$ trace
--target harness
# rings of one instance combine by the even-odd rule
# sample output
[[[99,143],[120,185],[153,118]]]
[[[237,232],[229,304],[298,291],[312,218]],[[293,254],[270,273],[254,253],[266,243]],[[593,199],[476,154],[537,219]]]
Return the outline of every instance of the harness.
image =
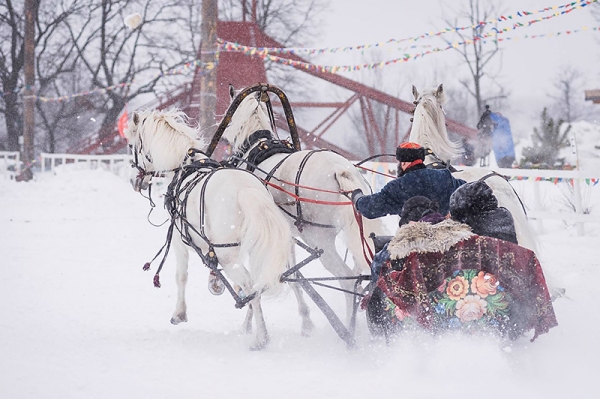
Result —
[[[459,171],[448,162],[446,162],[442,160],[429,148],[425,148],[426,156],[431,156],[434,160],[435,161],[426,165],[427,168],[436,169],[448,169],[451,173],[458,172]]]
[[[196,252],[206,266],[214,272],[234,298],[237,308],[242,308],[247,303],[256,297],[257,291],[242,298],[231,285],[218,267],[218,259],[214,248],[223,248],[239,246],[240,242],[228,243],[212,243],[205,233],[205,193],[208,182],[215,174],[224,169],[220,163],[214,160],[207,158],[184,165],[178,169],[167,189],[165,196],[165,206],[170,216],[170,222],[165,243],[152,260],[144,265],[144,270],[148,270],[152,262],[164,251],[164,254],[153,280],[155,287],[160,288],[159,274],[167,258],[175,228],[181,235],[182,241]],[[187,201],[190,194],[201,183],[199,208],[200,220],[200,229],[195,228],[186,218],[187,206]],[[207,252],[203,253],[200,247],[193,242],[192,234],[198,235],[208,246]]]
[[[269,185],[270,180],[274,178],[274,174],[283,164],[288,159],[291,154],[296,152],[295,148],[287,141],[273,139],[272,133],[267,130],[259,130],[250,135],[244,144],[230,159],[229,165],[236,167],[241,163],[246,163],[246,170],[250,172],[258,170],[265,174],[264,184]],[[301,187],[300,180],[306,164],[311,156],[316,152],[331,151],[326,149],[310,150],[304,157],[300,163],[295,179],[294,186],[294,204],[296,207],[296,215],[284,208],[282,204],[277,204],[280,210],[294,220],[294,224],[300,233],[306,225],[325,228],[335,228],[335,226],[307,220],[303,217],[302,210],[302,202],[299,195],[299,191]],[[280,161],[268,172],[259,168],[258,165],[272,156],[280,153],[289,154]],[[271,185],[274,189],[279,189],[279,186]]]
[[[273,139],[270,131],[266,130],[259,130],[250,135],[248,139],[232,157],[231,166],[237,167],[241,160],[246,161],[246,170],[252,172],[256,169],[256,165],[258,165],[275,154],[284,153],[290,154],[296,151],[291,143],[286,140],[279,140]],[[249,154],[244,159],[245,153]]]
[[[509,180],[507,176],[498,173],[494,171],[491,171],[491,172],[484,176],[479,179],[479,181],[484,181],[493,176],[498,176],[502,178],[508,182]],[[527,218],[527,212],[523,202],[522,201],[520,197],[514,188],[510,183],[509,185],[518,199],[522,207],[524,213]]]

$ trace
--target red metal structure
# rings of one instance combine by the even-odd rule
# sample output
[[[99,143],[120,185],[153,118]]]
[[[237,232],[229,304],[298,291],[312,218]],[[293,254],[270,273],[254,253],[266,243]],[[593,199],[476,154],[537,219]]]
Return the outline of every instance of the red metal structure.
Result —
[[[401,113],[410,114],[414,108],[413,104],[337,74],[305,69],[292,65],[296,69],[349,91],[351,96],[344,102],[291,102],[292,108],[328,108],[334,110],[311,130],[298,126],[299,137],[304,148],[326,148],[334,150],[349,159],[360,159],[361,155],[354,151],[334,144],[323,137],[354,103],[360,104],[360,113],[364,127],[366,147],[361,154],[375,154],[389,142],[398,143],[406,138],[407,133],[399,130]],[[252,56],[239,52],[220,52],[217,70],[217,115],[224,115],[230,102],[229,91],[229,83],[233,84],[235,88],[242,88],[262,82],[268,82],[264,62],[258,55]],[[266,34],[253,22],[218,21],[217,34],[220,39],[252,47],[280,48],[285,47]],[[191,118],[197,118],[200,105],[200,77],[201,69],[197,69],[191,83],[182,86],[145,107],[163,109],[175,106],[179,107]],[[115,128],[114,136],[100,143],[91,138],[75,151],[83,153],[94,153],[101,149],[103,153],[116,152],[124,147],[125,143]],[[477,130],[447,118],[447,127],[450,132],[473,139],[477,138]],[[374,110],[377,102],[385,107],[386,117],[383,123],[377,121]],[[278,117],[277,127],[287,131],[286,118]],[[308,62],[294,54],[284,56],[295,61]],[[212,132],[205,130],[209,137]],[[390,149],[386,152],[394,152]]]

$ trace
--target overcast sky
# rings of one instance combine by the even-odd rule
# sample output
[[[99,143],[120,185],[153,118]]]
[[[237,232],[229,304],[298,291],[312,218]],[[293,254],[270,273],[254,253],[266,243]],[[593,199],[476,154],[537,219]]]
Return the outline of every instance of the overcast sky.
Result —
[[[580,70],[586,82],[584,89],[600,88],[600,33],[595,30],[581,33],[550,38],[525,39],[501,43],[502,56],[497,58],[495,69],[499,71],[498,80],[510,91],[510,107],[503,112],[511,119],[513,130],[531,130],[537,121],[543,107],[552,103],[548,97],[554,90],[553,85],[562,66],[570,65]],[[313,43],[314,47],[335,47],[377,43],[393,39],[418,36],[426,32],[440,30],[446,27],[442,15],[452,17],[453,13],[448,4],[458,10],[463,2],[431,0],[408,1],[390,0],[330,0],[330,10],[324,24],[322,35]],[[400,91],[403,99],[410,99],[410,84],[420,87],[441,84],[458,86],[458,78],[467,75],[466,67],[460,65],[460,57],[456,51],[447,51],[404,63],[382,68],[386,80],[399,79],[399,85],[391,84],[387,91]],[[589,7],[579,10],[506,33],[502,37],[522,38],[527,35],[555,33],[571,30],[580,30],[585,26],[589,27],[600,26],[600,21],[594,20]],[[329,65],[343,65],[393,59],[399,56],[398,51],[392,51],[388,49],[377,50],[378,54],[344,51],[340,53],[322,56],[312,61]],[[545,7],[566,4],[567,0],[503,0],[500,4],[500,15],[508,16],[519,11],[536,11]],[[364,81],[370,79],[373,71],[343,74],[348,77]],[[548,14],[535,14],[516,21],[524,23]],[[420,43],[443,47],[445,43],[437,39]],[[600,105],[597,113],[594,109],[595,122],[600,124]],[[441,6],[442,2],[446,4],[444,12]]]

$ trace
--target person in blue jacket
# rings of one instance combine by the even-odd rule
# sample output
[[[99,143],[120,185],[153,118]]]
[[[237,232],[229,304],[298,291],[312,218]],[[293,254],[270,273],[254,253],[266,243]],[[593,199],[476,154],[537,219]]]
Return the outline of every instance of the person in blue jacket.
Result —
[[[448,169],[434,169],[428,168],[424,165],[425,149],[416,143],[406,142],[397,147],[396,157],[399,162],[399,176],[385,185],[380,192],[369,195],[365,195],[360,188],[352,192],[351,199],[355,207],[360,214],[369,219],[379,218],[388,215],[400,215],[405,202],[415,196],[423,196],[439,204],[439,212],[445,216],[449,211],[449,198],[455,190],[466,182],[461,179],[454,178]]]

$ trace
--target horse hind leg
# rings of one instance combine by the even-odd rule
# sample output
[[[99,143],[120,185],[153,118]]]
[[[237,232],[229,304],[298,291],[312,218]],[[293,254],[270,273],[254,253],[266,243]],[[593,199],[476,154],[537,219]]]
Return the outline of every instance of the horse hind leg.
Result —
[[[242,296],[253,294],[253,282],[249,271],[241,264],[236,261],[240,258],[237,248],[229,248],[217,254],[220,262],[227,277],[235,284],[241,288],[237,292]],[[258,292],[256,297],[249,302],[245,320],[242,326],[242,332],[252,332],[252,321],[255,325],[255,333],[252,344],[250,346],[250,350],[259,350],[265,348],[269,340],[260,302],[260,295]]]
[[[298,306],[298,311],[300,316],[302,320],[301,331],[301,336],[306,337],[311,336],[315,326],[311,319],[310,314],[310,310],[304,298],[303,293],[301,286],[297,283],[291,281],[290,285],[293,292],[296,298]],[[292,255],[294,266],[296,263],[295,246],[293,246]]]
[[[317,247],[323,249],[323,253],[320,260],[323,266],[332,274],[336,277],[348,277],[353,276],[353,271],[344,261],[338,253],[335,244],[335,235],[329,234],[317,234],[311,235],[302,236],[307,244],[313,247]],[[354,304],[354,295],[350,293],[354,291],[354,281],[345,279],[338,282],[342,289],[349,292],[344,294],[346,301],[346,313],[347,323],[351,322]]]
[[[257,297],[251,301],[252,311],[254,316],[254,320],[256,327],[256,332],[254,337],[254,341],[250,347],[251,350],[262,350],[267,346],[269,342],[269,338],[260,301],[260,295],[257,295]]]
[[[242,325],[241,332],[244,334],[248,334],[248,335],[252,333],[252,327],[253,311],[252,304],[248,304],[248,307],[245,319]]]
[[[302,289],[299,284],[295,283],[291,283],[291,287],[296,297],[298,305],[298,311],[300,316],[302,320],[301,331],[301,336],[306,337],[311,336],[315,326],[311,319],[310,314],[310,310],[305,300],[304,299]]]
[[[176,281],[178,289],[176,307],[171,319],[171,324],[176,325],[182,322],[187,322],[187,307],[185,299],[185,291],[188,278],[188,270],[189,252],[182,242],[175,242],[175,238],[172,244],[175,251],[177,267],[176,272]]]

